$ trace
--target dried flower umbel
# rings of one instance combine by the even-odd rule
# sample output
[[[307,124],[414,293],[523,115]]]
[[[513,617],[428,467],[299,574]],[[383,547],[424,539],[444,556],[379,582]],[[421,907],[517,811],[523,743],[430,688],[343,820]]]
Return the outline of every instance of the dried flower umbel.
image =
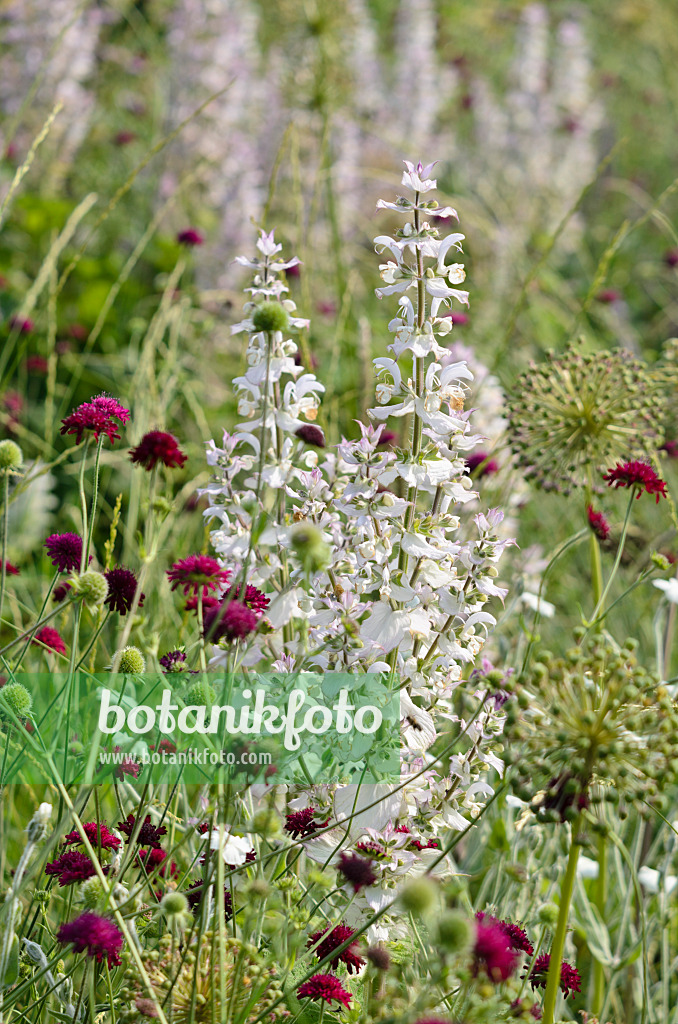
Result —
[[[591,486],[592,477],[618,460],[634,457],[647,459],[662,443],[667,396],[665,387],[650,372],[643,362],[624,350],[589,353],[574,345],[559,357],[551,356],[539,365],[534,364],[516,382],[509,403],[509,433],[513,450],[527,477],[544,489],[568,492],[574,487]]]

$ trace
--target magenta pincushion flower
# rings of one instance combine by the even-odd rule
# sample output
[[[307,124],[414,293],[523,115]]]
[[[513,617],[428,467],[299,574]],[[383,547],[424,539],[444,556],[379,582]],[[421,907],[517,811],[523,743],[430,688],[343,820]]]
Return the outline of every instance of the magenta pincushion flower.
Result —
[[[49,648],[59,654],[66,654],[66,645],[57,630],[47,626],[45,626],[35,634],[32,643],[38,645],[42,645]]]
[[[618,488],[637,488],[636,498],[640,498],[643,491],[651,495],[656,495],[656,503],[659,503],[660,496],[667,497],[666,484],[658,475],[650,464],[639,461],[629,461],[623,463],[619,462],[602,477],[609,485]]]
[[[354,935],[354,931],[346,925],[340,924],[331,929],[327,928],[309,936],[307,943],[307,948],[311,948],[322,938],[321,942],[315,947],[314,954],[321,961]],[[340,953],[329,961],[331,969],[337,969],[339,962],[346,964],[348,973],[358,972],[365,963],[365,959],[355,952],[359,941],[356,939]]]
[[[295,436],[306,443],[319,448],[324,448],[326,444],[324,433],[321,428],[313,424],[302,424],[295,432]]]
[[[202,586],[202,596],[229,582],[230,572],[222,569],[215,559],[207,555],[191,555],[174,563],[167,572],[167,576],[172,584],[172,590],[182,587],[185,596],[190,592],[197,594]]]
[[[80,571],[83,543],[82,539],[77,533],[69,532],[67,533],[50,535],[43,544],[46,549],[54,567],[61,572]]]
[[[76,444],[81,443],[83,436],[86,432],[91,432],[96,441],[103,434],[113,443],[120,438],[117,421],[124,424],[130,419],[130,413],[115,399],[105,395],[100,395],[90,401],[80,405],[62,420],[61,434],[72,434],[76,436]]]
[[[116,611],[123,616],[128,613],[133,604],[138,584],[135,574],[127,568],[120,566],[103,573],[108,583],[108,592],[104,602],[112,611]],[[142,592],[138,604],[139,609],[143,606],[145,596]]]
[[[602,512],[596,512],[591,505],[587,505],[587,517],[589,525],[595,535],[601,540],[606,540],[610,534],[610,527],[606,518]]]
[[[112,834],[105,824],[100,825],[96,822],[89,822],[82,825],[88,839],[95,849],[100,846],[103,849],[107,849],[118,850],[121,844],[121,840]],[[82,843],[82,839],[76,828],[66,835],[64,841],[64,845],[77,845]]]
[[[204,618],[204,636],[215,643],[222,639],[233,641],[245,638],[256,630],[260,619],[255,612],[244,604],[234,600],[229,600],[226,604],[208,610]]]
[[[196,229],[192,227],[189,227],[178,232],[176,239],[179,244],[189,247],[197,246],[202,244],[204,239],[201,233]]]
[[[581,980],[578,970],[564,960],[561,965],[560,987],[566,999],[571,993],[581,992]],[[532,989],[541,988],[545,990],[550,963],[550,954],[546,953],[539,956],[536,960],[528,976]]]
[[[475,916],[478,922],[497,925],[505,932],[509,947],[517,952],[523,952],[530,956],[534,954],[534,948],[525,931],[517,924],[499,919],[491,915],[486,914],[482,912],[477,912]]]
[[[329,817],[323,823],[315,820],[315,807],[307,807],[298,811],[292,812],[286,815],[286,822],[284,828],[295,839],[299,837],[305,838],[313,834],[328,824]]]
[[[59,886],[66,886],[86,880],[95,874],[95,867],[87,854],[75,850],[70,850],[63,853],[54,861],[45,865],[45,874],[59,877]]]
[[[4,566],[6,575],[11,575],[15,576],[20,574],[20,570],[14,565],[8,561],[5,561]]]
[[[350,1005],[351,995],[343,987],[339,979],[332,975],[326,974],[317,974],[298,988],[296,996],[300,999],[306,997],[313,999],[321,999],[328,1003],[335,1001],[347,1007]]]
[[[115,766],[114,775],[119,779],[123,780],[125,775],[130,775],[137,779],[141,772],[142,766],[134,757],[127,755]],[[122,753],[122,748],[115,745],[113,753]]]
[[[509,948],[509,939],[501,923],[491,921],[487,924],[479,920],[476,924],[476,937],[473,949],[474,964],[473,968],[476,975],[482,968],[491,980],[497,983],[507,980],[516,969],[518,958],[516,952]]]
[[[151,822],[150,815],[147,815],[141,825],[136,840],[136,845],[160,849],[160,839],[168,832],[165,826],[154,826]],[[131,812],[124,821],[117,823],[117,828],[130,840],[135,829],[136,819]]]
[[[137,446],[130,450],[131,461],[150,471],[160,462],[167,468],[181,468],[187,460],[187,457],[180,448],[177,440],[171,433],[155,430],[145,434]]]
[[[348,883],[352,885],[354,892],[358,892],[363,888],[373,885],[377,880],[377,875],[368,859],[357,854],[353,854],[342,851],[339,855],[338,869]]]
[[[105,959],[110,967],[120,965],[120,952],[123,942],[123,936],[113,922],[90,912],[85,912],[71,922],[60,927],[57,933],[57,940],[65,945],[70,943],[76,953],[85,953],[100,963]]]
[[[466,460],[466,464],[471,474],[478,470],[478,477],[495,474],[499,469],[499,465],[495,459],[491,458],[489,454],[481,451],[469,455]]]

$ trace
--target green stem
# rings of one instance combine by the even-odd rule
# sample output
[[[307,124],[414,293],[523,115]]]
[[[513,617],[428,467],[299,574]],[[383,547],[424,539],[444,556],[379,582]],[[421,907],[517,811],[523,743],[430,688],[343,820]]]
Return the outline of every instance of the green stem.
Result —
[[[615,576],[620,564],[628,529],[632,505],[637,493],[635,487],[631,492],[627,506],[625,518],[614,564],[606,585],[597,603],[590,621],[595,622],[604,604]]]
[[[87,505],[84,482],[85,478],[85,472],[90,441],[89,436],[85,440],[80,468],[78,485],[81,508],[83,544],[81,559],[80,572],[83,573],[87,564],[87,558],[86,545],[83,539],[89,536],[88,524]]]
[[[600,834],[597,845],[598,876],[594,899],[594,903],[600,914],[601,919],[605,922],[605,916],[608,891],[608,852],[606,836]],[[599,1015],[602,1008],[605,996],[605,989],[606,983],[604,965],[594,958],[593,969],[593,998],[591,1010],[594,1015]]]
[[[557,999],[560,987],[561,970],[571,902],[572,898],[580,849],[576,839],[581,822],[580,816],[572,827],[571,842],[565,875],[561,886],[559,914],[550,955],[550,963],[543,1006],[542,1024],[554,1024],[554,1017]]]
[[[0,628],[2,621],[2,617],[6,580],[6,564],[8,540],[9,497],[9,474],[5,470],[3,484],[3,514],[2,537],[2,562],[0,574]]]

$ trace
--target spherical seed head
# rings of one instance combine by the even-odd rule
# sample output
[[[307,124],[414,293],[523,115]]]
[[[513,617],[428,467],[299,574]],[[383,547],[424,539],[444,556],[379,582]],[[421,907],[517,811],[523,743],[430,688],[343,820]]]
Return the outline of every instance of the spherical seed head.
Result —
[[[437,891],[435,885],[428,879],[423,877],[414,880],[407,885],[402,891],[400,895],[400,901],[402,905],[407,911],[417,915],[425,914],[433,905],[436,899]]]
[[[23,454],[19,446],[14,442],[10,440],[2,440],[0,443],[0,472],[17,472],[21,467],[23,463]]]
[[[266,838],[274,838],[279,835],[282,830],[282,826],[280,818],[276,812],[269,809],[263,809],[255,813],[251,823],[251,829],[254,833]]]
[[[88,570],[80,575],[74,574],[71,578],[70,582],[74,594],[79,597],[90,607],[102,606],[108,594],[108,583],[104,575],[93,570]]]
[[[438,938],[441,946],[448,952],[459,953],[467,949],[473,940],[474,935],[472,925],[462,913],[455,911],[447,911],[438,922]]]
[[[539,908],[538,915],[540,923],[549,927],[555,926],[558,918],[559,910],[557,905],[553,903],[545,903]]]
[[[142,674],[145,670],[145,658],[139,649],[133,646],[127,646],[121,652],[118,665],[120,672],[126,674]]]
[[[289,316],[281,303],[273,301],[267,301],[257,305],[252,316],[252,320],[255,331],[271,332],[276,331],[285,331],[289,329]]]
[[[185,916],[189,911],[189,904],[185,894],[178,892],[169,892],[164,895],[161,901],[160,906],[163,913],[168,917]]]
[[[379,945],[368,948],[365,954],[366,958],[377,970],[386,971],[390,968],[391,958],[389,952],[385,947]]]
[[[216,691],[209,685],[203,682],[198,682],[187,691],[186,698],[187,705],[192,705],[201,706],[213,703],[216,698]]]
[[[325,540],[320,530],[310,522],[300,522],[293,527],[290,536],[290,542],[306,573],[312,573],[320,571],[328,566],[331,559],[331,550],[329,545]]]
[[[0,717],[8,721],[12,721],[12,716],[10,712],[17,718],[21,720],[27,718],[30,713],[32,705],[32,697],[28,690],[20,683],[9,683],[0,690]]]
[[[78,895],[79,895],[79,902],[85,906],[88,910],[94,910],[101,900],[104,895],[104,890],[99,877],[93,876],[80,884]]]

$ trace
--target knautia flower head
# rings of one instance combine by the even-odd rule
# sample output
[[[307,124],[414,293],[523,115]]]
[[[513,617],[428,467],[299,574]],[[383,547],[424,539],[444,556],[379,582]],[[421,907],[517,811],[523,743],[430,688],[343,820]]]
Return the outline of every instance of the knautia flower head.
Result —
[[[511,444],[516,457],[526,474],[539,487],[569,492],[574,487],[590,485],[602,470],[623,457],[648,458],[662,442],[667,395],[645,364],[625,350],[586,352],[577,344],[558,357],[552,354],[541,364],[533,364],[517,381],[508,402]]]
[[[665,686],[636,660],[634,640],[620,647],[604,635],[595,635],[582,647],[575,645],[558,659],[548,652],[540,653],[518,685],[517,700],[507,704],[504,759],[517,795],[531,803],[533,811],[543,821],[575,821],[596,799],[636,800],[641,814],[659,798],[659,791],[674,783],[678,770],[678,713]]]
[[[507,934],[499,922],[493,922],[477,921],[473,949],[473,967],[474,973],[485,972],[490,979],[497,984],[507,980],[516,970],[518,963],[518,954],[510,948]]]
[[[531,970],[526,970],[526,974],[533,990],[537,988],[546,988],[548,974],[550,963],[550,954],[546,953],[538,956]],[[565,961],[561,963],[560,987],[565,998],[581,991],[581,980],[578,970],[573,966]]]
[[[204,636],[214,643],[224,640],[231,642],[245,639],[258,628],[260,618],[256,612],[240,601],[227,599],[223,604],[207,610],[204,616]]]
[[[90,843],[95,848],[118,850],[121,845],[121,840],[111,832],[105,824],[94,822],[88,822],[83,824],[83,829]],[[64,837],[64,845],[79,845],[83,842],[80,833],[77,829],[74,829]]]
[[[19,473],[23,464],[23,454],[19,446],[14,442],[10,440],[2,440],[0,443],[0,474],[13,473]]]
[[[626,488],[635,490],[635,496],[638,500],[643,492],[655,496],[657,504],[661,497],[667,497],[666,484],[660,477],[652,465],[641,461],[627,461],[619,462],[602,477],[609,485],[615,488]]]
[[[186,247],[195,247],[203,244],[204,240],[203,236],[195,227],[189,227],[178,232],[176,238],[178,243]]]
[[[186,654],[183,648],[168,652],[159,659],[159,663],[165,672],[170,673],[178,673],[186,670]]]
[[[136,647],[131,645],[124,648],[119,652],[118,659],[118,672],[125,674],[142,674],[145,670],[146,664],[145,659],[141,651]]]
[[[328,928],[310,935],[307,941],[307,948],[314,947],[314,956],[322,960],[353,936],[353,930],[345,925],[339,924],[332,929]],[[336,970],[340,963],[345,963],[348,973],[358,972],[365,963],[365,959],[356,952],[359,940],[357,939],[329,961],[329,968]]]
[[[72,574],[69,580],[70,587],[69,596],[76,600],[81,599],[88,607],[93,608],[103,605],[109,592],[109,584],[106,575],[92,570],[88,570],[81,574]]]
[[[57,940],[65,945],[71,945],[75,953],[83,953],[100,963],[106,960],[110,968],[121,964],[120,953],[123,942],[122,934],[111,920],[86,911],[71,922],[60,927],[57,933]]]
[[[136,843],[141,846],[156,848],[160,848],[162,837],[167,834],[167,830],[165,826],[156,826],[152,824],[149,814],[144,819],[137,834]],[[131,812],[124,821],[117,823],[117,829],[130,839],[134,833],[136,824],[136,818]]]
[[[163,431],[156,430],[145,433],[138,445],[129,451],[132,463],[137,464],[150,472],[159,463],[168,468],[181,468],[187,460],[187,456],[181,449],[177,440],[172,434]]]
[[[112,444],[120,438],[118,423],[126,424],[130,417],[130,412],[115,399],[104,394],[96,397],[89,402],[83,403],[62,420],[61,434],[76,435],[76,444],[80,444],[85,434],[90,433],[96,442],[102,434],[106,436]]]
[[[126,615],[133,606],[138,586],[138,581],[133,571],[122,566],[118,566],[104,573],[108,588],[104,603],[113,611],[117,612],[122,616]],[[141,608],[144,602],[145,594],[141,593],[136,607]]]
[[[604,514],[599,511],[595,511],[591,505],[587,505],[587,515],[588,523],[591,529],[598,539],[602,541],[607,540],[610,534],[610,526]]]
[[[66,644],[56,629],[48,626],[45,626],[36,633],[32,641],[36,646],[41,646],[62,655],[66,653]]]
[[[61,572],[78,572],[81,564],[83,541],[77,533],[70,532],[61,534],[52,534],[45,540],[44,545],[52,562],[53,566]]]
[[[302,984],[297,990],[297,999],[308,998],[314,1000],[321,1000],[329,1004],[335,1002],[348,1008],[351,1001],[351,994],[345,990],[341,982],[336,976],[328,974],[316,974],[308,981]]]
[[[0,717],[3,721],[12,723],[16,719],[23,721],[29,716],[32,708],[32,696],[25,686],[17,682],[7,684],[0,689]]]
[[[175,562],[167,572],[167,576],[172,585],[171,590],[182,588],[184,595],[191,593],[195,595],[201,592],[203,597],[228,583],[231,575],[229,571],[224,571],[216,560],[210,556],[195,554]]]

